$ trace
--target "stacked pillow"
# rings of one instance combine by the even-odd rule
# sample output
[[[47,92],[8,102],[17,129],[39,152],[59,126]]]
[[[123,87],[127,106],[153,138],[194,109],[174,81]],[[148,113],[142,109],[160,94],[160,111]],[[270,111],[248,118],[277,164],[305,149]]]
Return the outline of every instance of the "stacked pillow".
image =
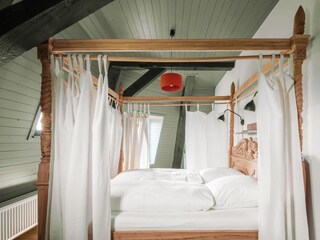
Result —
[[[238,171],[231,168],[221,167],[219,168],[210,168],[199,171],[190,171],[182,169],[144,169],[127,171],[120,174],[112,180],[111,194],[112,200],[112,210],[119,211],[143,211],[156,212],[160,211],[175,212],[181,212],[198,211],[210,209],[222,209],[241,208],[258,207],[257,180]]]
[[[201,176],[204,182],[207,183],[211,181],[222,177],[240,175],[244,175],[239,171],[237,170],[232,168],[222,167],[218,167],[216,168],[207,168],[199,171],[199,173]]]
[[[243,174],[237,170],[232,168],[225,168],[222,167],[218,168],[212,168],[204,169],[199,172],[203,179],[207,188],[210,190],[215,200],[215,205],[211,208],[216,209],[241,208],[257,207],[258,205],[257,180],[249,176]]]

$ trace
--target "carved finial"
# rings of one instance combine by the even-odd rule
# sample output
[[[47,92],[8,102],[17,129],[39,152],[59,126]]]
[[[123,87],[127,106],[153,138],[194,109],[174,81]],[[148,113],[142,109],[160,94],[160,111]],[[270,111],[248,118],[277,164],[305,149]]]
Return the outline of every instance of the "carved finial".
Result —
[[[233,95],[235,92],[235,84],[236,83],[232,82],[230,90],[231,95]]]
[[[302,34],[304,34],[305,22],[305,14],[304,10],[302,6],[299,6],[299,7],[295,15],[294,20],[294,24],[293,35]]]

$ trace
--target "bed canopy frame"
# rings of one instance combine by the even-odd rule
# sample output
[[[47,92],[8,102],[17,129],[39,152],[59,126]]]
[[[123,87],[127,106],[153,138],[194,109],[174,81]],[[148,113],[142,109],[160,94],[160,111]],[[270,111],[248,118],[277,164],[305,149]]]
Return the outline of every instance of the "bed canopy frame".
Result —
[[[244,51],[248,50],[265,51],[277,51],[283,53],[287,57],[293,52],[293,69],[298,116],[300,145],[302,150],[303,143],[302,120],[303,101],[302,80],[302,64],[305,59],[309,36],[304,34],[305,16],[304,9],[300,6],[294,18],[293,36],[289,38],[237,39],[210,39],[188,40],[121,40],[117,39],[97,40],[66,40],[50,39],[38,47],[38,57],[42,65],[41,97],[40,101],[42,116],[41,149],[41,160],[39,166],[37,185],[38,189],[38,239],[45,239],[48,196],[49,170],[51,154],[51,126],[52,96],[50,66],[50,54],[114,52],[133,52],[178,51],[188,52],[203,51]],[[200,96],[170,97],[164,96],[154,97],[124,97],[122,85],[118,94],[109,88],[109,95],[117,100],[121,108],[123,103],[130,102],[181,102],[185,101],[192,102],[227,102],[233,112],[236,103],[254,92],[252,87],[258,78],[257,73],[236,90],[234,82],[232,83],[229,96]],[[113,239],[210,239],[227,240],[234,239],[258,239],[258,231],[130,231],[123,231],[120,233],[112,232]],[[236,159],[249,160],[255,160],[255,150],[254,140],[244,140],[234,148],[234,115],[230,114],[229,166],[234,166]],[[205,62],[224,61],[250,59],[258,59],[259,56],[252,55],[250,56],[240,56],[205,58],[186,58],[182,59],[154,58],[134,58],[110,56],[108,61],[171,62]],[[263,73],[270,71],[272,65],[268,64],[262,68]],[[264,58],[271,58],[271,55],[265,55]],[[248,172],[249,175],[256,175],[252,172]],[[92,61],[97,57],[91,56]],[[245,168],[249,165],[245,163]]]

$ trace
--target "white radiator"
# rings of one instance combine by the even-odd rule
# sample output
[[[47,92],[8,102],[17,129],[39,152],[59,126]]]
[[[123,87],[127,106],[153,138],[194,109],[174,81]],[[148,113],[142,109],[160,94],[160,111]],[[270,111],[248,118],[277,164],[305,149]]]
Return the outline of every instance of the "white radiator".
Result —
[[[27,198],[13,203],[6,206],[0,208],[0,240],[4,240],[13,239],[36,226],[38,222],[37,195],[32,196]]]

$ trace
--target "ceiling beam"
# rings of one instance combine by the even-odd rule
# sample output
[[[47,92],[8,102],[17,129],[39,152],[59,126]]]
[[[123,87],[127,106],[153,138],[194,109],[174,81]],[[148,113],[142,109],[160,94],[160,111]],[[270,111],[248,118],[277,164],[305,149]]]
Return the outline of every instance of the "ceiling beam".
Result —
[[[94,0],[90,1],[84,0],[74,0],[70,1],[62,0],[23,0],[23,1],[7,7],[0,11],[0,20],[1,24],[0,33],[0,65],[10,61],[24,52],[40,44],[61,31],[75,23],[114,0]]]
[[[250,38],[239,38],[233,39],[192,39],[180,40],[174,39],[170,40],[148,39],[150,40],[142,39],[104,39],[96,40],[98,39],[84,40],[71,40],[53,39],[53,53],[79,52],[155,52],[164,51],[166,52],[170,51],[179,52],[195,52],[204,51],[208,52],[227,51],[264,50],[291,51],[291,40],[288,38],[258,38],[254,39]]]
[[[185,132],[186,114],[186,110],[181,105],[180,109],[179,118],[177,129],[175,145],[173,162],[172,164],[172,168],[181,168],[181,165],[183,154],[185,143]],[[193,76],[187,76],[185,85],[182,96],[190,96],[192,95],[195,77]],[[190,106],[187,106],[188,110],[190,109]]]
[[[156,79],[167,70],[164,68],[153,68],[149,70],[131,85],[124,91],[123,96],[133,96],[137,94],[141,91],[148,86]]]
[[[124,61],[126,62],[111,62],[110,65],[115,68],[123,69],[128,70],[138,70],[142,68],[146,69],[159,68],[165,68],[169,69],[171,68],[174,70],[188,70],[195,71],[193,70],[201,71],[199,70],[212,71],[228,71],[234,68],[235,63],[234,61],[224,62],[128,62]]]
[[[110,64],[108,74],[109,85],[109,88],[113,90],[114,92],[116,89],[116,87],[118,83],[120,74],[121,72],[121,70],[113,67]]]

